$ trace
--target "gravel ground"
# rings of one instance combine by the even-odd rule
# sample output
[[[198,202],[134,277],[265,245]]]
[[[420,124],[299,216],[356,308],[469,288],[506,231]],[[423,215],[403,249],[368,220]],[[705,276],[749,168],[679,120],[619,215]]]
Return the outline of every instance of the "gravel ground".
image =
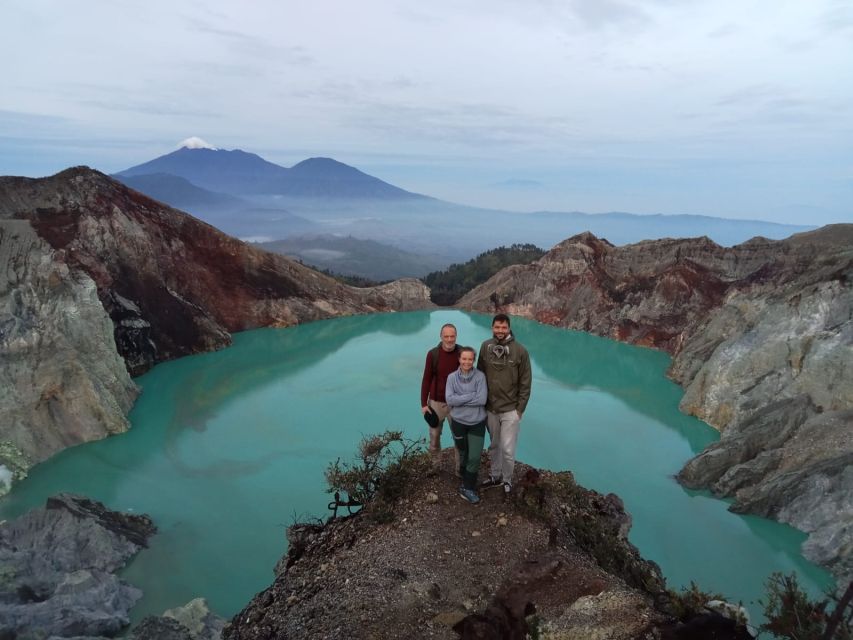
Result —
[[[658,637],[648,630],[662,618],[653,608],[650,597],[602,569],[593,558],[541,518],[531,516],[521,487],[508,499],[500,488],[481,491],[481,504],[473,506],[456,494],[459,482],[451,472],[452,450],[443,452],[443,469],[438,474],[421,478],[397,504],[393,523],[375,524],[363,517],[336,520],[324,526],[317,525],[290,532],[295,541],[288,556],[279,563],[275,583],[235,617],[223,638],[347,638],[362,639],[411,638],[459,638],[453,626],[465,619],[476,622],[477,614],[512,611],[524,625],[524,608],[531,602],[536,612],[525,620],[543,638],[626,638]],[[624,530],[627,516],[620,513],[614,526]],[[519,464],[515,473],[523,474],[530,468]],[[468,637],[495,637],[468,631]],[[305,549],[294,562],[297,546]],[[586,491],[601,502],[603,497]]]

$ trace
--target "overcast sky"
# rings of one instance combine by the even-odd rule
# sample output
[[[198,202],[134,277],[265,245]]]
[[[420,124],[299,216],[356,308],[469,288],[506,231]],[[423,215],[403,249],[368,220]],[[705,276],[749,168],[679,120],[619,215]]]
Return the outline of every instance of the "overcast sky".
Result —
[[[849,0],[430,0],[244,1],[5,0],[0,6],[0,56],[4,76],[0,91],[0,174],[45,175],[82,163],[112,173],[171,151],[185,138],[198,135],[219,148],[241,148],[287,166],[312,155],[334,157],[403,188],[462,203],[506,208],[701,214],[805,223],[853,222],[853,3]]]

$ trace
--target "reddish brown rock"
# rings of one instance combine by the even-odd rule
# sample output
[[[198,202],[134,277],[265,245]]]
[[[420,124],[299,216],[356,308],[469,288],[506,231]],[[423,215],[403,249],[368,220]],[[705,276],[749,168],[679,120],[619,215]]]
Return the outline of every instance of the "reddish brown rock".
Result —
[[[684,340],[692,335],[711,311],[720,307],[730,291],[758,287],[771,288],[809,273],[825,242],[818,238],[814,245],[797,236],[787,241],[773,241],[757,238],[736,247],[722,247],[707,238],[653,240],[617,247],[586,232],[561,242],[536,263],[509,267],[463,297],[457,306],[481,312],[505,311],[557,326],[589,332],[626,342],[663,349],[673,354],[680,352]]]
[[[115,325],[117,346],[133,376],[141,373],[157,362],[192,353],[220,348],[230,343],[230,332],[266,326],[286,326],[338,315],[429,308],[428,289],[416,280],[405,280],[369,289],[354,289],[279,255],[268,253],[224,234],[202,221],[151,199],[98,172],[79,166],[44,179],[0,178],[0,218],[26,219],[72,269],[81,269],[96,282],[98,294]]]

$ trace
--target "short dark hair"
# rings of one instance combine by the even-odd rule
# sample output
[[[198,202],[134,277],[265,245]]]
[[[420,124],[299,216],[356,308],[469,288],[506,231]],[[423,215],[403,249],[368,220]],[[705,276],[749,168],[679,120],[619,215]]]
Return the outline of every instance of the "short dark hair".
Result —
[[[462,352],[471,352],[476,358],[476,351],[473,347],[469,346],[463,346],[460,350],[460,356]]]
[[[492,322],[492,326],[497,322],[506,322],[509,327],[511,325],[509,316],[503,313],[499,313],[493,317]]]
[[[458,333],[457,329],[454,324],[450,323],[445,323],[440,329],[440,336],[441,334],[445,328],[452,328],[457,335]]]

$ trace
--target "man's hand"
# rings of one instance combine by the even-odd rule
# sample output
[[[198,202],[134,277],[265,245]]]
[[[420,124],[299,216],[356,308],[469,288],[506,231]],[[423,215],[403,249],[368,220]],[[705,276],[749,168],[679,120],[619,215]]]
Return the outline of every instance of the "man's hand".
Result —
[[[523,416],[523,412],[521,411],[516,410],[516,412],[518,416],[520,422]]]
[[[425,414],[429,413],[430,409],[428,406],[423,406],[422,409],[422,414],[427,415]]]

